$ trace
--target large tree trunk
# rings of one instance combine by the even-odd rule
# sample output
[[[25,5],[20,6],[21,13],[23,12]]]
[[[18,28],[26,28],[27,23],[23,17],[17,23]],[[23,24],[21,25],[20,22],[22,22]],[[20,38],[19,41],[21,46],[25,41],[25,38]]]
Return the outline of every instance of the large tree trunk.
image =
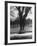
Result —
[[[20,23],[20,30],[22,30],[22,16],[24,9],[24,7],[20,7],[17,7],[18,11],[19,11]],[[21,8],[22,8],[22,12],[21,9]]]

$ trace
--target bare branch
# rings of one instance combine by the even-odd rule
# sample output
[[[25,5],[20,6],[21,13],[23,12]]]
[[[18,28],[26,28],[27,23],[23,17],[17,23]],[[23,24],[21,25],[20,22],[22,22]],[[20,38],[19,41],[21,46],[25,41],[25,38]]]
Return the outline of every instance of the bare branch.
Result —
[[[32,7],[26,7],[24,16],[25,18],[28,14],[31,8]]]

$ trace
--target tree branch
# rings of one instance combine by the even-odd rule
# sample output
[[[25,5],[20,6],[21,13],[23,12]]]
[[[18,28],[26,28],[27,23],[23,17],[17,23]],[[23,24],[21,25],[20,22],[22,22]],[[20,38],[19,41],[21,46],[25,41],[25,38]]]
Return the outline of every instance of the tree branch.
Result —
[[[22,10],[22,14],[23,14],[24,8],[23,6]]]
[[[24,16],[25,18],[28,14],[31,8],[32,7],[26,7]]]

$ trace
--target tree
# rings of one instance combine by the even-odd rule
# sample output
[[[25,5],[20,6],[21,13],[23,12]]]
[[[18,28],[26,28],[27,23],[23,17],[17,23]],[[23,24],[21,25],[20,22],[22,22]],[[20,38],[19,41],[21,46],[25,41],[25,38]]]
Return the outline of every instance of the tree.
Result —
[[[20,7],[19,5],[19,7],[15,7],[17,8],[19,12],[20,22],[20,30],[22,30],[22,16],[24,9],[24,7]],[[22,8],[22,12],[20,9]]]
[[[25,22],[26,20],[25,19],[27,16],[31,8],[32,7],[19,7],[21,6],[17,7],[15,8],[17,8],[19,12],[20,22],[20,30],[24,29],[22,30],[24,30]],[[22,19],[22,17],[24,9],[25,8],[25,13],[23,17]],[[22,8],[22,12],[20,9]]]

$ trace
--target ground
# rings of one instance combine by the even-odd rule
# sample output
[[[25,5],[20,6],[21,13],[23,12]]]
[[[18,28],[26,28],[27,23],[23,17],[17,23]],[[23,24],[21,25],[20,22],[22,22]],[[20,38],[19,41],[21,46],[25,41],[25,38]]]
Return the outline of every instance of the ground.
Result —
[[[25,33],[19,34],[20,30],[20,29],[19,25],[17,28],[11,28],[10,30],[11,34],[10,37],[11,41],[13,39],[23,39],[21,38],[26,39],[31,39],[32,37],[32,24],[28,24],[30,25],[25,25],[24,30],[21,31]]]
[[[28,24],[30,25],[27,25],[23,28],[25,29],[21,31],[24,32],[32,32],[32,24]],[[15,33],[19,33],[20,31],[20,27],[18,26],[19,27],[11,28],[10,30],[11,34]]]

